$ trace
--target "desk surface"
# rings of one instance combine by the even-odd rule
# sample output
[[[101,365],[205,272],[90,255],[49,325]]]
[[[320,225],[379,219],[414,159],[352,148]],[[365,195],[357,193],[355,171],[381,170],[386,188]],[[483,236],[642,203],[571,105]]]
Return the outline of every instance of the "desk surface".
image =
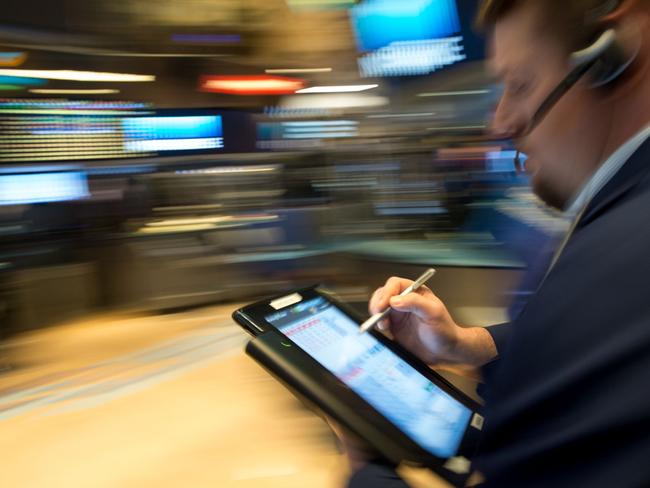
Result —
[[[229,252],[222,255],[222,259],[229,263],[246,263],[295,260],[334,253],[344,253],[358,258],[408,264],[428,264],[441,266],[464,267],[509,268],[518,269],[524,267],[524,263],[506,250],[500,243],[489,238],[474,238],[462,235],[454,236],[453,234],[431,239],[346,239],[336,240],[331,238],[317,243],[289,246],[275,246],[268,249],[261,248],[254,251]],[[182,235],[186,236],[199,235],[206,231],[214,232],[217,228],[187,228],[181,232],[162,229],[155,233],[136,233],[122,236],[122,239],[152,240]],[[241,226],[231,224],[230,228]]]
[[[461,240],[446,239],[441,241],[431,240],[386,240],[360,241],[344,245],[341,250],[365,258],[409,264],[427,264],[443,266],[478,267],[520,268],[525,265],[496,243],[474,243]]]

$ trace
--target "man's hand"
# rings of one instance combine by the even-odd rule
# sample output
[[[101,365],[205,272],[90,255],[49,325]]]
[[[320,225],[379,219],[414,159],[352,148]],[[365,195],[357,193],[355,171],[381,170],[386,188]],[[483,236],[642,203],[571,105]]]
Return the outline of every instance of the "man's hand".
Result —
[[[325,420],[334,434],[338,439],[344,452],[347,457],[351,471],[357,471],[373,460],[379,457],[379,453],[364,441],[355,435],[346,430],[339,424],[329,417],[325,417]]]
[[[379,324],[380,328],[389,331],[397,342],[428,364],[444,363],[453,364],[463,364],[479,367],[493,360],[497,355],[496,347],[490,334],[482,327],[462,327],[454,322],[442,301],[435,296],[432,291],[425,286],[403,297],[397,296],[414,282],[410,280],[393,277],[388,280],[385,285],[374,293],[368,306],[371,315],[382,311],[390,305],[392,310],[388,317]]]

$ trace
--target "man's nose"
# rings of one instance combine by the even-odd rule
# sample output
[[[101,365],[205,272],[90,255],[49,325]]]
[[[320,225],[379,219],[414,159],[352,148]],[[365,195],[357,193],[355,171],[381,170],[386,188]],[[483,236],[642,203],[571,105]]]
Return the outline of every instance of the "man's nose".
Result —
[[[500,139],[509,139],[517,137],[524,129],[526,123],[517,115],[515,111],[507,107],[507,105],[502,98],[498,103],[495,109],[489,128],[489,132],[492,137]]]

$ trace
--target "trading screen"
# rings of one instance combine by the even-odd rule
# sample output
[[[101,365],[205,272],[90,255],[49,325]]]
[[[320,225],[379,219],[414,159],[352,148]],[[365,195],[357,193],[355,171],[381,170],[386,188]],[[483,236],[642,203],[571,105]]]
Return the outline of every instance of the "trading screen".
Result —
[[[177,153],[218,152],[225,150],[224,128],[223,116],[214,114],[200,115],[173,115],[178,111],[151,111],[143,104],[124,102],[65,101],[43,100],[27,101],[7,99],[0,99],[0,163],[15,163],[51,161],[74,161],[144,157]],[[236,128],[241,132],[241,139],[246,140],[246,134],[235,117]]]
[[[265,318],[331,372],[422,447],[436,456],[443,458],[454,456],[457,452],[472,414],[470,410],[437,386],[370,334],[358,334],[358,325],[324,298],[315,298]]]

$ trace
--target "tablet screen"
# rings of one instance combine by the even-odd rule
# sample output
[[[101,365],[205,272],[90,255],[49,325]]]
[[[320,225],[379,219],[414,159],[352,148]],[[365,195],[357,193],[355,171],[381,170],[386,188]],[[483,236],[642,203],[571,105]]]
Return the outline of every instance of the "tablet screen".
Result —
[[[437,457],[446,458],[456,455],[473,412],[432,382],[371,334],[359,334],[357,324],[326,299],[318,297],[281,310],[265,318],[269,322],[315,359],[423,448]]]

